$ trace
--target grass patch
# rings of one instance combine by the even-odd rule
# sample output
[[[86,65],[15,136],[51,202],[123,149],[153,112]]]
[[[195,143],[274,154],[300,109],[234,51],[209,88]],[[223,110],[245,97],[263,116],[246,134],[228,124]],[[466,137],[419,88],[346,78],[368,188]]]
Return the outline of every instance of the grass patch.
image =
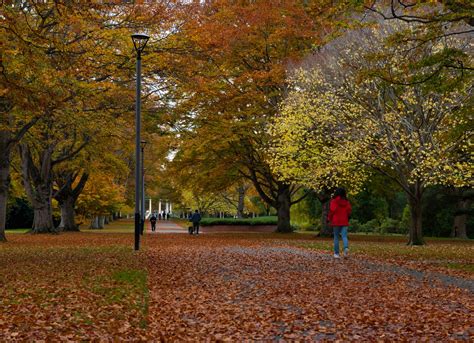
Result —
[[[448,263],[445,265],[447,268],[459,270],[466,271],[470,273],[474,274],[474,264],[470,264],[452,263]]]
[[[277,216],[263,216],[265,217],[245,218],[204,218],[200,221],[202,226],[223,225],[252,225],[250,226],[259,225],[277,225]]]
[[[147,285],[147,275],[146,271],[142,270],[123,270],[115,272],[112,276],[116,281],[124,285],[128,286],[131,292],[136,293],[137,297],[136,296],[137,301],[135,305],[142,315],[142,317],[139,324],[141,328],[146,328],[147,324],[146,318],[148,313],[149,299],[149,291]]]
[[[81,227],[81,232],[88,233],[133,233],[134,231],[134,220],[132,219],[122,219],[120,220],[116,220],[110,223],[105,225],[103,229],[91,229],[87,226],[85,226]]]
[[[178,218],[171,218],[170,220],[174,223],[182,227],[183,228],[187,229],[191,224],[188,219]]]
[[[147,274],[145,270],[134,269],[116,270],[110,274],[91,278],[86,283],[90,285],[93,292],[99,296],[104,306],[114,306],[119,304],[124,310],[132,312],[137,312],[141,315],[138,324],[142,328],[146,328],[147,323],[146,318],[148,310],[149,294],[147,286]]]
[[[5,230],[6,234],[23,234],[28,232],[32,229],[30,228],[21,228],[17,229],[9,229]]]
[[[425,238],[427,245],[421,246],[407,246],[405,237],[387,236],[379,236],[349,235],[350,254],[363,255],[389,261],[399,261],[404,263],[415,262],[419,262],[451,269],[455,269],[474,274],[474,242],[470,242],[465,240],[441,239],[437,239]],[[295,244],[312,249],[332,252],[333,248],[333,242],[332,238],[319,238],[312,241],[301,241]]]
[[[116,272],[112,274],[112,278],[117,281],[120,282],[128,284],[135,285],[140,288],[142,288],[146,287],[146,275],[145,271],[141,270],[122,270]]]

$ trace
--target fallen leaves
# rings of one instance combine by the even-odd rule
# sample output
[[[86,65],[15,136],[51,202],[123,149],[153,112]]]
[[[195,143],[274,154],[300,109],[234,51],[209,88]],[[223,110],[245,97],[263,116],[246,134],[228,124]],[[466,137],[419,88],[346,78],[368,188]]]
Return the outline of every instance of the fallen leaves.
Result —
[[[410,259],[410,266],[391,263],[357,252],[348,259],[334,260],[328,252],[294,246],[302,242],[292,235],[234,234],[211,234],[194,237],[187,235],[145,235],[142,252],[134,253],[132,234],[71,233],[53,236],[12,235],[10,241],[0,247],[0,341],[24,340],[63,341],[91,340],[98,341],[123,340],[146,341],[240,341],[256,340],[311,341],[392,341],[397,340],[458,341],[474,339],[474,306],[472,280],[408,268],[418,262]],[[386,242],[374,242],[381,250]]]
[[[440,340],[468,338],[474,333],[472,326],[474,318],[472,292],[449,286],[435,280],[431,282],[387,268],[383,265],[355,258],[336,261],[328,254],[284,245],[279,241],[238,238],[229,236],[207,235],[195,240],[184,237],[160,236],[149,240],[148,261],[151,298],[149,316],[151,337],[162,337],[166,340],[228,340],[232,341],[253,340],[376,340],[417,339]]]
[[[0,275],[0,341],[17,340],[51,341],[60,339],[68,341],[109,339],[114,337],[133,338],[143,336],[144,328],[141,322],[147,320],[143,302],[146,290],[114,277],[118,273],[125,270],[141,269],[138,256],[129,248],[132,244],[132,238],[125,235],[113,235],[64,234],[59,236],[25,235],[15,236],[6,244],[0,246],[0,267],[2,271]]]

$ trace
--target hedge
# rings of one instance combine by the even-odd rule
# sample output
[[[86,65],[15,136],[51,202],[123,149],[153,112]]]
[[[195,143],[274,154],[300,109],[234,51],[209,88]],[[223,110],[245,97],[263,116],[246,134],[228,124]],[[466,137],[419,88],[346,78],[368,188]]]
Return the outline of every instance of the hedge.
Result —
[[[253,226],[258,225],[277,225],[277,220],[278,220],[276,216],[263,216],[265,217],[245,218],[204,218],[200,221],[202,226],[223,225],[249,225]]]

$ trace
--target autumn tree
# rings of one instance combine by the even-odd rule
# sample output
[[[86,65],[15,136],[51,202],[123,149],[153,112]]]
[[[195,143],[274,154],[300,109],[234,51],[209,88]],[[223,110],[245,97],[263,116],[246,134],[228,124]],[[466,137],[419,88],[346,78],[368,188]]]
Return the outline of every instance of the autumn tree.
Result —
[[[77,199],[77,211],[81,218],[90,222],[90,228],[95,229],[103,228],[105,220],[105,217],[119,210],[125,201],[125,195],[124,188],[110,172],[105,170],[100,170],[90,175],[90,179]]]
[[[474,33],[474,7],[470,1],[461,0],[441,1],[393,1],[377,0],[363,6],[369,11],[386,21],[397,21],[412,24],[412,34],[408,35],[401,33],[392,37],[393,43],[404,44],[409,41],[419,46],[436,44],[442,39],[449,37],[458,37],[462,39]],[[397,80],[397,73],[389,77],[395,82],[430,82],[432,78],[435,78],[446,69],[459,72],[472,71],[472,65],[466,62],[466,51],[455,46],[444,45],[440,47],[437,51],[419,60],[418,64],[432,67],[430,72],[423,75],[423,79],[410,80],[401,78]]]
[[[277,154],[290,155],[292,159],[276,159],[275,164],[282,174],[298,178],[303,182],[311,182],[314,173],[318,173],[321,159],[329,158],[328,162],[340,173],[352,172],[357,165],[368,167],[381,173],[394,180],[406,192],[411,212],[411,222],[409,244],[422,244],[421,206],[423,193],[428,185],[436,184],[467,185],[472,176],[472,161],[468,154],[471,134],[468,130],[453,130],[453,127],[465,126],[466,113],[472,113],[472,74],[461,76],[455,71],[446,70],[438,75],[434,83],[390,82],[384,75],[397,75],[411,81],[433,71],[431,66],[419,66],[416,62],[444,48],[443,44],[465,49],[464,41],[454,38],[420,46],[414,43],[404,45],[390,44],[390,38],[395,32],[414,33],[413,24],[392,24],[384,22],[365,29],[350,32],[321,49],[313,58],[312,64],[296,72],[294,88],[283,108],[283,120],[275,126],[275,133],[281,133],[284,144],[277,145]],[[328,125],[331,129],[330,133],[333,138],[328,142],[325,129]],[[325,147],[331,151],[329,155],[324,153]],[[294,127],[288,124],[301,122]]]
[[[448,23],[457,23],[462,22],[474,28],[474,6],[470,1],[462,0],[438,1],[413,1],[377,0],[363,6],[367,9],[379,15],[386,20],[398,20],[410,23],[416,23],[429,25],[439,23],[445,24]],[[472,30],[468,29],[468,32],[473,32]]]
[[[375,1],[369,4],[365,4],[365,8],[374,13],[385,20],[392,20],[419,24],[414,35],[399,34],[391,38],[394,44],[403,44],[407,41],[412,41],[419,45],[430,44],[435,44],[446,37],[459,37],[459,39],[468,39],[474,32],[474,7],[472,2],[462,0],[429,2],[425,1]],[[418,77],[413,79],[399,78],[397,74],[384,76],[394,82],[412,82],[417,83],[424,82],[429,83],[437,79],[438,73],[443,73],[446,68],[452,72],[456,71],[460,74],[471,73],[473,69],[472,62],[469,62],[468,51],[459,47],[445,44],[437,49],[436,53],[430,54],[418,61],[419,65],[433,67],[429,73],[424,73],[422,78]],[[466,202],[459,197],[460,215],[455,216],[453,227],[453,233],[457,236],[465,238],[465,225],[463,225],[469,211],[465,209]],[[456,189],[455,193],[462,194],[465,189]]]
[[[170,65],[166,74],[175,81],[175,89],[169,90],[175,95],[170,106],[175,116],[172,120],[177,134],[179,158],[193,164],[197,170],[232,169],[251,181],[263,200],[277,209],[279,219],[278,229],[281,233],[290,231],[290,206],[301,199],[295,196],[300,187],[278,179],[270,168],[268,150],[271,139],[268,133],[268,125],[278,112],[278,106],[287,90],[286,71],[290,63],[300,59],[311,51],[323,31],[330,31],[330,27],[319,12],[315,8],[299,2],[263,2],[231,3],[224,1],[216,1],[192,6],[190,17],[185,21],[172,41],[175,47],[170,54]],[[320,5],[330,11],[332,5],[325,3]]]
[[[38,109],[46,106],[50,101],[47,90],[43,86],[45,80],[50,77],[44,66],[44,56],[32,41],[33,32],[29,31],[26,19],[22,14],[21,6],[15,6],[4,3],[0,8],[0,16],[2,20],[0,27],[0,81],[0,241],[6,241],[5,232],[6,209],[10,184],[10,175],[11,155],[15,147],[27,132],[45,113]],[[42,29],[47,24],[37,22],[38,30]],[[32,59],[36,63],[31,63]]]
[[[51,128],[52,124],[49,120],[48,123],[37,124],[35,128],[28,133],[28,135],[20,145],[20,150],[23,180],[24,187],[34,210],[33,233],[52,232],[54,228],[52,220],[53,168],[57,165],[73,157],[82,150],[89,140],[88,136],[78,137],[72,128],[73,134],[57,135]]]
[[[18,89],[19,99],[29,96],[28,89],[21,85],[37,86],[30,91],[40,99],[34,104],[34,97],[26,99],[15,107],[9,104],[6,108],[11,108],[11,113],[29,113],[27,109],[32,108],[36,111],[29,121],[22,121],[12,142],[18,142],[23,134],[40,116],[44,119],[39,130],[29,133],[29,138],[22,143],[21,148],[24,164],[25,184],[39,208],[50,208],[46,199],[51,198],[52,172],[54,166],[71,158],[99,131],[114,130],[113,125],[121,125],[116,120],[123,112],[131,113],[133,109],[133,95],[132,84],[133,64],[130,58],[132,44],[129,36],[131,31],[150,21],[151,16],[158,23],[157,8],[165,8],[163,3],[135,6],[115,4],[76,4],[58,1],[37,3],[18,3],[2,6],[5,22],[3,29],[7,34],[11,48],[6,52],[15,54],[14,58],[4,59],[4,79],[5,89]],[[47,232],[52,230],[50,219],[35,223],[35,232]],[[28,64],[35,60],[36,69],[30,72]],[[12,145],[7,141],[8,151]],[[11,114],[9,124],[13,123]]]

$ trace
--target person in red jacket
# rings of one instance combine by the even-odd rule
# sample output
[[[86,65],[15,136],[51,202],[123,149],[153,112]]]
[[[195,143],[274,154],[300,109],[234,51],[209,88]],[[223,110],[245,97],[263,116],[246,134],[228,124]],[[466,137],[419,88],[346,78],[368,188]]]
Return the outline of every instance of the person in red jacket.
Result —
[[[337,188],[331,201],[330,202],[330,207],[329,211],[328,218],[330,224],[333,228],[334,238],[334,258],[340,258],[339,251],[339,234],[343,235],[342,236],[344,252],[344,256],[348,256],[348,239],[347,235],[349,222],[349,217],[351,213],[351,206],[349,201],[347,200],[346,191],[344,188]]]

